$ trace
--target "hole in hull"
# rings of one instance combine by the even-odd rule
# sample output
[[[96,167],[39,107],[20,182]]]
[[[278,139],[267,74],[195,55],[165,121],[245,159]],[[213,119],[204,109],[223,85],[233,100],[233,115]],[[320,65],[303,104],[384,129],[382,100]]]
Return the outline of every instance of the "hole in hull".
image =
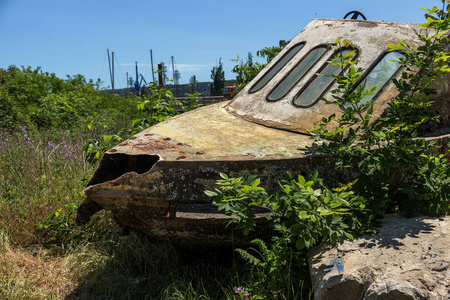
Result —
[[[133,172],[140,174],[148,172],[159,159],[159,156],[155,155],[138,155],[116,154],[105,154],[100,163],[100,165],[91,180],[89,181],[88,186],[94,185],[102,183],[116,179],[126,173]]]

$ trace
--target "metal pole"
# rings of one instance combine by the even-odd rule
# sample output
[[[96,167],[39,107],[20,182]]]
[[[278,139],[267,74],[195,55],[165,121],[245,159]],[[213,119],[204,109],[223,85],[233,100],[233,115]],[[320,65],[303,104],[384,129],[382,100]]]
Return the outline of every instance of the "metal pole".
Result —
[[[193,82],[194,80],[194,93],[197,93],[196,76],[194,74]]]
[[[111,83],[112,86],[112,80],[113,82],[112,77],[111,66],[111,62],[110,58],[109,49],[107,49],[108,59],[109,66],[109,70]]]
[[[164,84],[163,83],[163,69],[162,64],[158,64],[158,73],[159,85],[161,88]]]
[[[138,72],[138,63],[137,61],[135,62],[136,66],[136,75],[135,90],[136,94],[138,94],[140,89],[139,83]]]
[[[177,79],[175,78],[174,65],[174,58],[175,57],[171,56],[172,64],[173,77],[174,81],[175,95],[175,97],[178,97],[178,92]]]
[[[174,66],[174,58],[175,57],[171,56],[172,63],[173,77],[175,80]]]
[[[151,62],[152,74],[153,78],[153,82],[155,82],[155,78],[154,73],[153,63],[152,50],[150,50]]]
[[[114,52],[112,52],[112,93],[115,94],[114,83]]]

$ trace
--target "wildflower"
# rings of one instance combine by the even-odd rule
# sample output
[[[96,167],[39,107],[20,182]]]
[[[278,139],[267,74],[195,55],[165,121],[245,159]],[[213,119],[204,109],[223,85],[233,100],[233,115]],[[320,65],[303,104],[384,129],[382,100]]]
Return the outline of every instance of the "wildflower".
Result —
[[[238,287],[235,291],[235,293],[240,295],[243,296],[247,297],[251,295],[250,294],[243,286]]]

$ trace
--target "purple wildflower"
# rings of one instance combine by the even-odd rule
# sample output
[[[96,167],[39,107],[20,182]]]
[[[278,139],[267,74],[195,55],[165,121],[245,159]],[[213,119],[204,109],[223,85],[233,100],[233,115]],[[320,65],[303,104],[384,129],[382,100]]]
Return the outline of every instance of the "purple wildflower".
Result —
[[[243,296],[247,297],[251,295],[250,294],[243,286],[238,287],[235,291],[235,293],[240,295]]]

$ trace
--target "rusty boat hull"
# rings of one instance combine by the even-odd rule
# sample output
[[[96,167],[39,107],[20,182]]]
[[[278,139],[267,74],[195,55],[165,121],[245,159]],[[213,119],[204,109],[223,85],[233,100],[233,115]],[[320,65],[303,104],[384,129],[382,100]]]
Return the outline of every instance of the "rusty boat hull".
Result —
[[[394,64],[388,54],[388,44],[396,44],[403,40],[408,40],[411,47],[422,45],[413,31],[418,29],[417,25],[385,22],[350,20],[327,20],[319,19],[313,21],[232,100],[204,107],[182,114],[151,127],[123,142],[105,153],[97,170],[85,189],[86,200],[80,205],[77,215],[77,224],[86,223],[92,215],[101,209],[109,210],[123,224],[153,237],[188,244],[197,243],[214,244],[244,241],[252,238],[231,234],[231,229],[224,226],[225,215],[217,211],[203,191],[214,189],[220,172],[233,176],[252,174],[259,177],[269,192],[275,189],[288,171],[293,174],[306,176],[316,171],[329,183],[337,183],[344,176],[328,167],[329,159],[314,154],[314,145],[307,132],[318,121],[334,113],[338,115],[342,113],[339,107],[325,104],[321,97],[330,100],[334,82],[330,81],[312,91],[307,90],[318,81],[316,73],[328,71],[328,62],[335,52],[327,45],[342,37],[352,41],[360,61],[359,66],[367,70],[364,76],[370,79],[377,77],[376,70],[389,71],[382,85],[370,101],[375,101],[374,115],[382,115],[388,104],[398,93],[391,79],[401,76],[400,67]],[[434,95],[437,113],[442,115],[441,126],[450,126],[449,100],[450,96],[450,77],[445,77],[438,82],[438,94]],[[449,138],[449,131],[427,138],[440,140],[444,144]],[[263,210],[256,212],[261,221],[271,212]],[[259,236],[264,232],[255,232]]]
[[[225,215],[217,210],[211,203],[211,199],[203,191],[214,188],[220,172],[233,176],[251,174],[259,176],[269,191],[277,187],[279,180],[284,179],[287,171],[296,174],[310,174],[317,170],[322,174],[329,174],[330,180],[337,181],[339,176],[330,173],[326,163],[328,159],[313,154],[312,143],[308,135],[282,131],[249,122],[228,113],[225,108],[229,102],[222,102],[180,115],[150,128],[134,136],[105,153],[99,167],[84,192],[87,197],[80,207],[77,218],[78,223],[85,223],[91,215],[100,209],[107,209],[123,224],[153,237],[186,243],[231,242],[230,229],[224,226]],[[257,212],[257,216],[262,219],[270,213],[262,210]],[[197,118],[202,119],[206,116],[210,117],[207,122],[192,122]],[[234,238],[237,244],[241,236],[237,233]],[[261,231],[254,234],[261,237]],[[204,131],[210,132],[205,138]]]

